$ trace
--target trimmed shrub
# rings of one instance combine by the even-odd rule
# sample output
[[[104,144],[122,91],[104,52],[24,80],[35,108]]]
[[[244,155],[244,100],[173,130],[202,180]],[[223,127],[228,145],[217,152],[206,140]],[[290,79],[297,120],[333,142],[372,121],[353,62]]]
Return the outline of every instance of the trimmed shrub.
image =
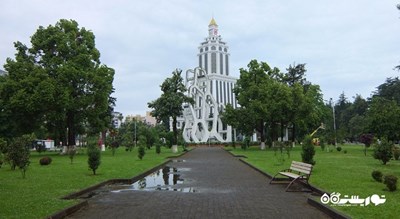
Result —
[[[145,150],[144,146],[139,146],[138,149],[138,157],[141,161],[142,159],[143,158],[145,154]]]
[[[397,177],[393,175],[386,175],[384,178],[383,184],[384,183],[386,185],[390,192],[391,191],[395,191],[397,188]]]
[[[336,149],[339,153],[342,149],[339,145]]]
[[[32,145],[32,143],[35,138],[36,137],[32,134],[33,135],[23,135],[22,137],[18,137],[14,138],[13,139],[8,150],[9,150],[7,154],[7,155],[9,159],[13,170],[17,167],[21,170],[22,176],[24,178],[25,178],[25,174],[27,169],[30,164],[29,157],[30,159],[30,149]]]
[[[347,154],[347,150],[346,149],[343,151],[345,153],[343,154]]]
[[[302,152],[301,154],[302,158],[302,162],[307,163],[314,165],[316,163],[313,159],[313,157],[315,154],[315,149],[313,144],[312,143],[312,137],[308,135],[308,137],[307,135],[303,141],[302,148]]]
[[[382,142],[375,145],[373,156],[376,159],[381,160],[384,165],[386,165],[387,161],[388,163],[392,157],[392,143],[388,141],[385,139],[383,139]]]
[[[375,181],[380,182],[382,182],[382,178],[383,176],[382,172],[378,170],[374,170],[371,175],[372,175],[372,177]]]
[[[89,145],[87,152],[88,156],[88,162],[89,168],[93,171],[93,175],[96,175],[96,171],[100,165],[101,161],[101,153],[99,148],[95,145]]]
[[[51,164],[52,160],[52,158],[47,156],[45,157],[44,157],[39,160],[39,164],[42,165],[47,165]]]

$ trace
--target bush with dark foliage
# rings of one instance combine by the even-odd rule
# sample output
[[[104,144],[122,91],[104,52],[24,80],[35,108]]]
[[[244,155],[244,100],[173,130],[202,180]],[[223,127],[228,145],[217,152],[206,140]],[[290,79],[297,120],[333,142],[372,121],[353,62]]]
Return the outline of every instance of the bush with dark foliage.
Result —
[[[47,165],[51,164],[52,160],[52,158],[47,156],[42,158],[39,160],[40,165]]]
[[[395,191],[397,188],[397,180],[398,178],[396,176],[392,175],[386,175],[384,178],[384,179],[383,183],[386,184],[386,185],[390,192],[391,191]]]
[[[383,175],[381,171],[375,170],[374,170],[371,175],[372,175],[372,177],[374,180],[378,182],[382,182],[382,179]]]

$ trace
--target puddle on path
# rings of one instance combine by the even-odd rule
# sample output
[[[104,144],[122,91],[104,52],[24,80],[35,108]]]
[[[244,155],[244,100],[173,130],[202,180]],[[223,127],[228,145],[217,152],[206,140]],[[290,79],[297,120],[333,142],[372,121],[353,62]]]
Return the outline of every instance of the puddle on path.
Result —
[[[181,172],[186,171],[190,171],[190,168],[178,168],[166,166],[165,167],[154,172],[141,179],[134,183],[130,185],[122,184],[117,184],[109,185],[111,192],[116,193],[127,191],[168,191],[191,192],[197,192],[193,188],[189,187],[175,187],[175,185],[179,185],[184,183],[184,179],[181,178]]]
[[[177,163],[186,162],[186,160],[172,160],[173,163]]]
[[[82,199],[87,199],[100,194],[105,194],[110,192],[115,193],[125,192],[130,191],[174,191],[188,193],[194,193],[198,191],[191,187],[183,187],[184,180],[181,176],[181,172],[190,171],[190,168],[178,168],[166,166],[148,175],[132,184],[123,184],[119,183],[107,185],[93,191],[80,196],[78,197]],[[183,160],[178,162],[184,162]]]

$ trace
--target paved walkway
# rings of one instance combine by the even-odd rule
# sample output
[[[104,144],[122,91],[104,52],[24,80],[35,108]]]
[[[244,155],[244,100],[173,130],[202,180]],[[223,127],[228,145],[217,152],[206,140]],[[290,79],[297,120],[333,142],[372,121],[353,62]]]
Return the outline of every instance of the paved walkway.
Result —
[[[317,209],[307,204],[308,193],[296,192],[285,192],[285,185],[268,185],[269,179],[241,162],[230,154],[217,147],[199,147],[181,157],[186,162],[174,162],[167,165],[171,167],[177,167],[180,174],[180,178],[184,180],[182,184],[177,184],[173,188],[190,188],[192,192],[166,191],[126,191],[118,193],[104,193],[89,199],[89,205],[68,218],[168,218],[308,218],[327,218],[329,217]]]

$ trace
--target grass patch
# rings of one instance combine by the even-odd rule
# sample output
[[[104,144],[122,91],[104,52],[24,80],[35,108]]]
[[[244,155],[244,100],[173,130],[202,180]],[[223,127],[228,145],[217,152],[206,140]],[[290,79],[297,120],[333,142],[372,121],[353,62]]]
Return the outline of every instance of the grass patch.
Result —
[[[361,198],[365,198],[374,194],[382,195],[386,195],[386,203],[377,206],[371,205],[363,207],[361,206],[335,207],[335,208],[354,218],[398,218],[398,200],[400,200],[400,191],[391,192],[387,191],[386,186],[382,183],[377,182],[372,178],[371,174],[373,170],[379,170],[385,175],[392,174],[400,178],[400,161],[396,160],[392,160],[383,166],[380,161],[372,158],[372,148],[368,149],[367,156],[364,156],[362,145],[341,145],[343,150],[339,152],[335,150],[331,152],[322,151],[319,147],[316,147],[316,153],[314,157],[316,164],[313,169],[310,179],[310,183],[328,192],[340,192],[342,199],[344,195],[357,195]],[[292,160],[301,161],[301,147],[297,146],[290,151],[290,159],[284,151],[282,155],[279,150],[275,153],[272,149],[262,151],[257,147],[251,147],[246,150],[230,148],[232,153],[236,155],[244,155],[248,158],[244,159],[264,171],[272,175],[283,169],[289,168]],[[344,149],[348,153],[343,153]]]
[[[96,172],[97,175],[93,175],[87,164],[88,157],[85,150],[80,150],[75,156],[71,165],[68,155],[60,155],[56,152],[48,152],[40,154],[32,151],[30,159],[31,163],[26,173],[26,178],[23,180],[20,170],[12,171],[9,165],[3,165],[0,171],[0,218],[43,218],[65,208],[79,202],[78,200],[62,200],[61,197],[88,187],[95,184],[114,178],[131,178],[165,161],[167,157],[177,155],[172,153],[170,149],[162,148],[161,154],[156,154],[154,146],[151,150],[147,150],[143,160],[139,160],[136,147],[132,152],[125,152],[124,147],[117,149],[115,156],[112,156],[111,149],[101,153],[101,164]],[[38,161],[45,156],[50,156],[53,160],[51,164],[47,166],[41,166]]]

